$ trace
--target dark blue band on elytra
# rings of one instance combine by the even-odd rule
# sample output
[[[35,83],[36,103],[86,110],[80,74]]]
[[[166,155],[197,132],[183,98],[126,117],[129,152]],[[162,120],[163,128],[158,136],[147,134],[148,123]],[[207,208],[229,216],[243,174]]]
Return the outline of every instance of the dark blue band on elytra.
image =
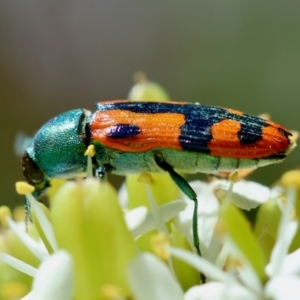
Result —
[[[138,135],[141,131],[141,130],[137,125],[127,124],[116,124],[118,125],[111,126],[110,129],[109,134],[108,132],[107,137],[114,138],[127,138],[132,137]]]

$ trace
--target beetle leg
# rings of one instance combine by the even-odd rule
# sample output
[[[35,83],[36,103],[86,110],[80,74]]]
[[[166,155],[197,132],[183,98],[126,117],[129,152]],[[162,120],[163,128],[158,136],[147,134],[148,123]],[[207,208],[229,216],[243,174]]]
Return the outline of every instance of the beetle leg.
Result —
[[[26,196],[25,198],[25,202],[24,206],[25,214],[25,224],[26,232],[28,232],[28,223],[31,222],[32,224],[32,218],[31,214],[30,203]]]
[[[98,167],[95,171],[95,176],[99,178],[101,180],[105,179],[106,175],[106,168],[105,166],[102,166]]]
[[[199,256],[201,256],[200,245],[198,233],[198,217],[197,219],[198,203],[197,196],[195,192],[186,180],[179,174],[175,171],[171,165],[170,165],[160,157],[159,156],[155,156],[156,163],[157,163],[159,167],[168,172],[175,183],[184,194],[190,199],[194,202],[193,221],[193,235],[194,245]],[[205,275],[201,273],[201,277],[203,284],[206,280]]]
[[[95,176],[99,178],[101,180],[105,179],[106,178],[106,174],[112,171],[113,167],[111,165],[107,164],[101,166],[97,165],[99,166],[95,169]]]
[[[99,165],[95,156],[94,156],[90,158],[92,159],[93,172],[93,176],[95,177],[99,177],[100,178],[98,175],[98,169],[101,168]]]
[[[187,181],[173,169],[173,167],[166,162],[157,157],[156,156],[156,161],[159,166],[164,170],[168,172],[175,183],[184,194],[190,199],[195,202],[194,203],[193,224],[194,245],[196,248],[199,255],[201,255],[201,251],[200,251],[198,234],[197,221],[197,211],[198,205],[197,196],[195,192],[191,187]]]

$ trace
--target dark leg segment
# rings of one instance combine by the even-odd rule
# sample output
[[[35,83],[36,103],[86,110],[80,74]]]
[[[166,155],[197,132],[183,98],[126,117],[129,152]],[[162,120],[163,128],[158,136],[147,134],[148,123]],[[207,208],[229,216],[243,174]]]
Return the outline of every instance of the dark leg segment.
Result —
[[[107,164],[106,165],[102,165],[102,166],[97,165],[94,169],[95,170],[94,173],[95,173],[94,176],[102,180],[107,178],[106,177],[107,173],[110,173],[114,168],[111,166]]]

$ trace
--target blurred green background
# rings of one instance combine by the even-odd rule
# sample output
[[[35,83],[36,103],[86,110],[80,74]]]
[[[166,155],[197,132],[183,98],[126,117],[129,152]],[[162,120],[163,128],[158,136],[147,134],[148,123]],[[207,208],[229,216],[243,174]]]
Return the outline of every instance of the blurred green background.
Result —
[[[19,159],[14,153],[13,146],[17,133],[21,131],[31,135],[50,118],[64,111],[78,107],[94,109],[94,103],[101,100],[126,98],[132,83],[132,76],[137,71],[144,71],[150,79],[163,85],[174,100],[195,101],[238,109],[255,115],[266,112],[270,113],[273,120],[291,129],[299,129],[300,61],[300,1],[244,1],[240,0],[222,1],[215,0],[179,1],[154,0],[150,1],[105,1],[93,0],[79,1],[1,0],[0,5],[0,77],[1,125],[0,187],[1,193],[0,204],[14,203],[23,204],[23,197],[15,195],[14,182],[23,179]],[[296,149],[283,164],[271,166],[257,171],[250,177],[270,185],[285,170],[298,167],[300,149]]]

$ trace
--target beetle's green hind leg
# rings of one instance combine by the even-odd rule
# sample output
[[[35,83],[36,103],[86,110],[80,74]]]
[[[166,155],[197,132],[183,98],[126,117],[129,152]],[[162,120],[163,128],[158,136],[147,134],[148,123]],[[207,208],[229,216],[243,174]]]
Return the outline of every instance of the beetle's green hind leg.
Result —
[[[193,201],[194,201],[193,220],[193,237],[194,245],[199,256],[201,256],[200,245],[198,233],[198,218],[197,214],[198,208],[198,203],[197,196],[195,192],[186,180],[173,169],[173,167],[163,160],[156,156],[156,163],[164,170],[168,172],[173,180],[180,189],[187,197]],[[200,276],[201,274],[202,283],[205,283],[206,279],[205,275],[201,273]]]
[[[171,177],[176,184],[185,195],[190,199],[194,201],[193,222],[193,233],[194,245],[196,249],[198,254],[201,256],[200,246],[198,234],[198,222],[197,215],[198,205],[197,196],[195,192],[184,178],[176,172],[174,171],[173,167],[166,162],[164,161],[160,161],[158,158],[156,161],[161,168],[169,173]]]

